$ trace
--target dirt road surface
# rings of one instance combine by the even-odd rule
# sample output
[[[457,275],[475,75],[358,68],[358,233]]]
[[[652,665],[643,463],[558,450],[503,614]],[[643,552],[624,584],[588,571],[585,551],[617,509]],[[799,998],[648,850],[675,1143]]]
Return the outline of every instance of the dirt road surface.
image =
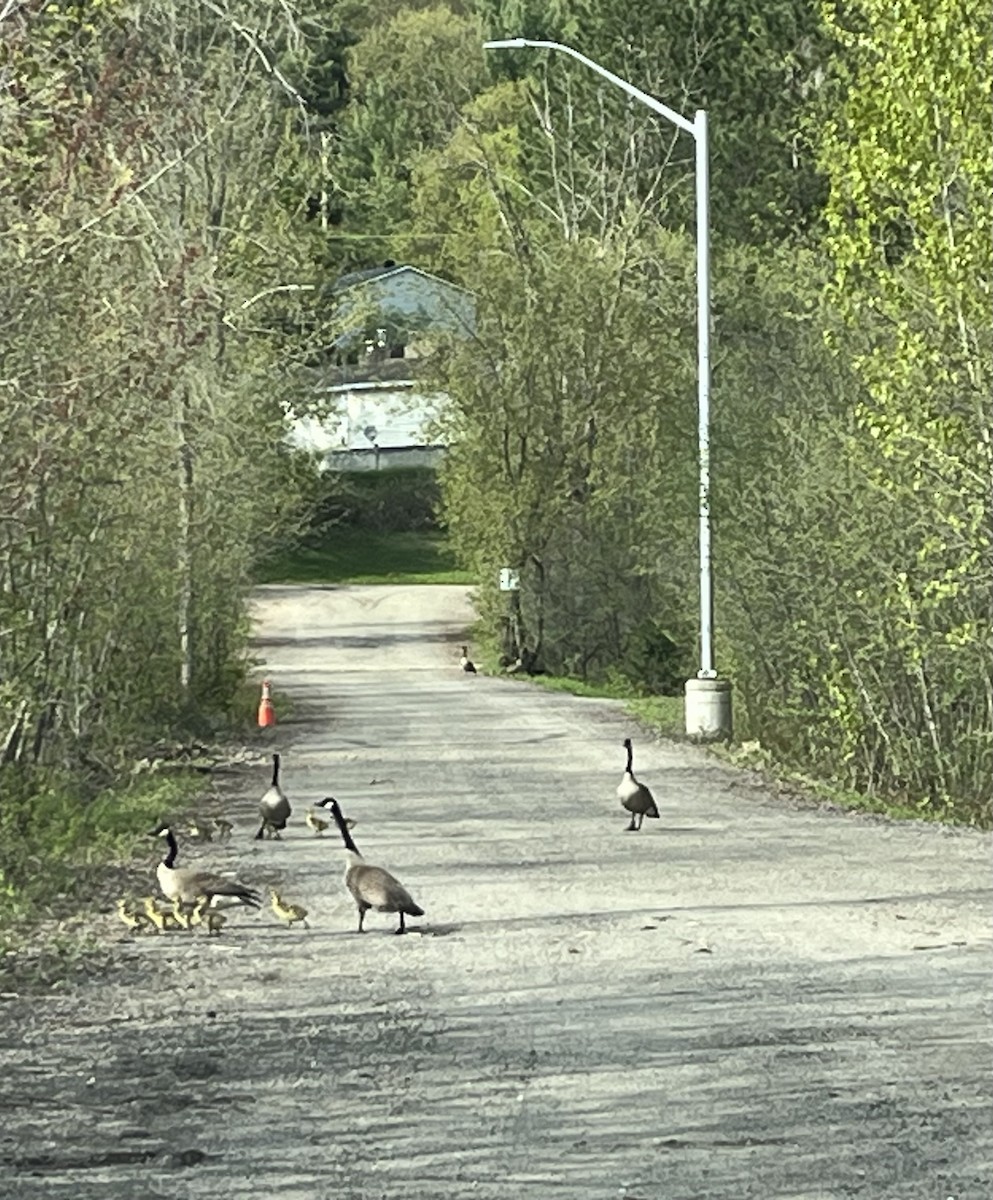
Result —
[[[310,929],[284,929],[269,911],[234,916],[217,939],[179,933],[132,938],[108,916],[100,921],[116,962],[103,978],[58,997],[0,1002],[0,1197],[120,1200],[273,1197],[283,1200],[691,1200],[981,1200],[992,1194],[990,839],[978,834],[823,812],[783,800],[695,747],[655,742],[611,703],[549,693],[509,680],[462,675],[457,666],[459,636],[472,617],[463,588],[269,588],[261,590],[255,613],[263,670],[296,707],[267,747],[281,749],[294,818],[282,841],[253,842],[256,801],[268,782],[265,761],[221,778],[219,801],[236,827],[229,843],[181,844],[183,858],[234,872],[308,907]],[[331,793],[340,799],[366,859],[392,868],[426,910],[405,938],[393,936],[394,918],[371,913],[363,936],[342,883],[342,851],[333,836],[316,837],[302,821],[309,803]],[[662,815],[633,835],[615,799],[625,735],[635,737],[636,771],[654,790]],[[150,844],[148,882],[160,850]]]

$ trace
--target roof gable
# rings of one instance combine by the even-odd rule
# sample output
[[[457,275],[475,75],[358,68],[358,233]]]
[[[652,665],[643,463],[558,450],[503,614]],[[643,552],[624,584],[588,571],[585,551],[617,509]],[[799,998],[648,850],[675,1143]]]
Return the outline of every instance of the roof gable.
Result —
[[[386,264],[379,266],[351,272],[341,276],[333,285],[333,290],[339,293],[374,281],[379,282],[409,274],[468,296],[472,294],[468,290],[441,277],[411,265]]]

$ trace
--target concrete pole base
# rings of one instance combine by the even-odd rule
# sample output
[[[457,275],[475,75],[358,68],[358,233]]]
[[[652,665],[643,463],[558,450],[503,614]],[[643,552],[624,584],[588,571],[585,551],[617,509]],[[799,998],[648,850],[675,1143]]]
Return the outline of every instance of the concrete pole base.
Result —
[[[731,683],[728,679],[712,678],[693,678],[685,682],[685,726],[687,735],[702,741],[730,740],[732,735],[732,696]]]

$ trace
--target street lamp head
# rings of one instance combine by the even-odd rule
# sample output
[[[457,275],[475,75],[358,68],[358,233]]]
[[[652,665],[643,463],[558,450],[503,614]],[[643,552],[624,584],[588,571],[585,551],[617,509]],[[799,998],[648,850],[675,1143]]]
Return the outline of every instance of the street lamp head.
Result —
[[[527,45],[526,39],[520,38],[492,40],[483,43],[483,49],[521,48]]]

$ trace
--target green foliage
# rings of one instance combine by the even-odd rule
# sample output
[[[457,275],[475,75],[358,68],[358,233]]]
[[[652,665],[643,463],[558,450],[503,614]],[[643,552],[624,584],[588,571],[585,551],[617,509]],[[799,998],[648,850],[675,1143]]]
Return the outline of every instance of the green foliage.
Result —
[[[447,434],[452,446],[443,463],[444,519],[460,560],[483,580],[479,595],[485,620],[502,628],[506,655],[538,662],[552,673],[604,679],[608,670],[637,672],[662,644],[650,650],[644,614],[660,608],[678,641],[661,656],[671,662],[686,650],[685,555],[678,542],[692,515],[681,499],[692,465],[690,336],[663,341],[651,337],[661,310],[667,309],[669,328],[684,302],[679,289],[687,266],[685,246],[678,240],[660,242],[659,259],[632,264],[627,245],[613,251],[584,241],[569,246],[537,245],[538,230],[530,229],[531,249],[525,258],[494,263],[477,287],[477,343],[453,347],[444,365],[442,384],[450,396]],[[495,589],[501,567],[519,570],[522,590],[509,600]],[[653,661],[653,670],[668,670],[661,661]]]
[[[443,4],[424,8],[401,7],[367,29],[349,54],[347,63],[353,99],[341,123],[338,140],[337,196],[344,209],[344,231],[368,230],[383,240],[378,251],[374,243],[361,246],[366,263],[388,251],[390,238],[404,231],[410,212],[410,180],[420,153],[443,142],[459,122],[461,106],[481,88],[485,77],[477,22]]]
[[[314,508],[308,540],[316,536],[323,537],[331,526],[343,525],[357,527],[379,533],[425,531],[437,528],[437,512],[441,500],[436,470],[430,467],[399,467],[365,472],[324,473],[320,479],[320,493]]]
[[[302,482],[281,446],[285,402],[301,387],[306,286],[297,282],[313,262],[311,235],[299,228],[298,209],[308,181],[308,149],[289,117],[296,102],[293,87],[266,68],[262,48],[286,40],[287,30],[264,4],[244,4],[239,24],[217,11],[158,0],[137,10],[132,4],[22,6],[4,23],[4,71],[8,84],[0,100],[0,303],[10,316],[0,336],[0,687],[0,741],[7,770],[69,763],[111,776],[132,742],[153,731],[222,710],[243,672],[247,628],[243,602],[254,561],[297,524]],[[274,191],[265,176],[274,163],[281,183]]]
[[[993,186],[993,157],[988,128],[993,40],[987,11],[979,3],[908,3],[894,8],[873,0],[860,1],[827,14],[833,33],[846,50],[836,69],[837,115],[824,121],[820,153],[831,182],[827,245],[837,268],[832,298],[854,332],[833,334],[835,347],[848,355],[864,387],[842,447],[866,488],[865,512],[874,541],[873,564],[851,596],[847,631],[857,644],[831,672],[839,723],[853,752],[870,753],[913,803],[942,811],[962,805],[989,820],[988,783],[993,765],[993,615],[989,581],[993,570],[990,519],[993,442],[989,404],[993,333],[989,320],[993,250],[989,197]]]
[[[806,103],[819,86],[831,47],[814,0],[696,0],[685,4],[636,6],[611,0],[548,4],[527,0],[482,0],[483,21],[491,37],[518,35],[566,43],[691,119],[696,108],[707,109],[711,128],[712,221],[719,238],[762,240],[808,233],[818,218],[824,190],[803,126]],[[560,54],[530,49],[490,53],[491,68],[497,77],[526,75],[532,79],[545,135],[577,148],[560,184],[577,194],[569,199],[588,206],[583,222],[596,221],[618,180],[635,169],[640,199],[661,208],[669,225],[693,225],[692,155],[684,148],[688,140],[581,65]],[[527,179],[536,179],[536,162],[528,161]]]
[[[758,740],[780,764],[913,811],[988,822],[989,720],[985,713],[985,669],[975,655],[983,620],[978,615],[963,643],[949,636],[967,612],[962,594],[942,608],[915,606],[914,589],[927,586],[927,564],[917,554],[916,537],[934,515],[935,495],[897,494],[890,479],[883,487],[855,415],[869,398],[859,375],[844,365],[862,334],[841,330],[824,298],[829,268],[807,255],[796,272],[784,262],[766,262],[739,271],[755,299],[749,321],[726,330],[734,348],[724,366],[740,381],[732,403],[718,406],[715,476],[724,482],[714,517],[719,531],[719,660],[735,681],[736,728],[741,737]],[[765,346],[791,346],[791,363],[779,355],[770,373]],[[787,397],[788,402],[770,406],[768,395]],[[838,354],[824,344],[828,328]]]

